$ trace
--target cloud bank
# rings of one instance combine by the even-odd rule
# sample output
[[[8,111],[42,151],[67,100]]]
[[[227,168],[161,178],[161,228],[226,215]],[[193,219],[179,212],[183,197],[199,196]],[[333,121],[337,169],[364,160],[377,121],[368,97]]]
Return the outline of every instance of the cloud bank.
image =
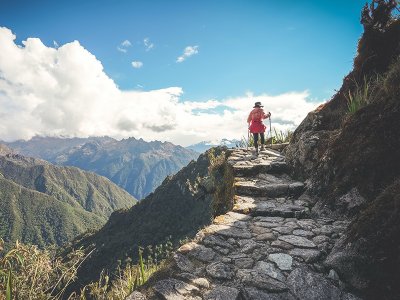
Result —
[[[261,101],[267,110],[272,112],[273,125],[279,129],[293,129],[300,123],[307,113],[318,105],[309,101],[308,92],[293,92],[275,96],[265,94],[257,95],[248,94],[244,96],[219,100],[213,99],[206,101],[191,101],[183,99],[183,90],[180,86],[148,91],[124,91],[118,88],[112,79],[107,76],[100,61],[77,41],[61,45],[57,48],[47,47],[38,38],[29,38],[20,45],[15,44],[15,36],[8,28],[0,28],[0,139],[11,141],[17,139],[28,139],[36,135],[63,136],[78,136],[82,137],[107,135],[117,138],[134,137],[149,140],[167,140],[184,146],[206,140],[218,140],[224,138],[239,138],[247,134],[246,118],[255,101]]]

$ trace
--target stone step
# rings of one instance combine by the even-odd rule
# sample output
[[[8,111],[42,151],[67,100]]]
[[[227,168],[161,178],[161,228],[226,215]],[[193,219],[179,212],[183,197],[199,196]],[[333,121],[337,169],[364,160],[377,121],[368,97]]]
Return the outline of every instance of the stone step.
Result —
[[[235,183],[236,195],[243,195],[252,196],[283,197],[289,196],[296,197],[300,196],[304,189],[304,184],[300,182],[276,183],[271,183],[260,181],[240,181]]]
[[[233,211],[237,213],[246,214],[253,216],[279,217],[290,218],[294,218],[301,219],[310,217],[310,211],[305,202],[299,200],[273,199],[268,199],[247,197],[243,197],[237,196]]]
[[[236,176],[244,177],[256,175],[261,173],[276,174],[282,174],[288,172],[288,166],[285,161],[276,161],[264,160],[259,163],[255,163],[257,164],[242,162],[244,163],[238,163],[233,166],[234,174]]]

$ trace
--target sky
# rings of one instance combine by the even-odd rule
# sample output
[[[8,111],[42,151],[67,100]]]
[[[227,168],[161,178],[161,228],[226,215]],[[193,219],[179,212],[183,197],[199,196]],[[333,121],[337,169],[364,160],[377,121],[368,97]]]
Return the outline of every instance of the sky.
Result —
[[[0,0],[0,140],[28,139],[35,135],[77,136],[109,135],[117,138],[134,137],[149,140],[167,140],[184,146],[206,140],[239,139],[247,134],[246,117],[255,101],[262,101],[266,110],[271,111],[273,126],[279,130],[294,130],[309,112],[322,102],[329,100],[340,86],[343,78],[351,69],[362,27],[359,21],[361,9],[365,1],[330,0],[282,1],[257,0],[147,1],[124,0],[46,1]]]

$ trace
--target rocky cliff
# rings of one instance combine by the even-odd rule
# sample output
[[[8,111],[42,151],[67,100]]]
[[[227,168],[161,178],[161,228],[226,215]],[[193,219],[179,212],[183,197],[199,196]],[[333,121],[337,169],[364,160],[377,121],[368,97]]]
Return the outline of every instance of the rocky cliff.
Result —
[[[365,32],[359,42],[357,56],[354,61],[354,69],[344,80],[342,88],[327,104],[310,113],[294,133],[292,141],[285,153],[295,178],[306,180],[309,194],[317,201],[312,212],[335,218],[345,218],[353,221],[350,226],[327,260],[327,264],[335,268],[341,277],[368,299],[400,299],[400,272],[400,225],[399,210],[400,150],[400,20],[393,18],[383,24],[371,14],[365,28]],[[362,93],[362,105],[354,112],[348,112],[349,96]]]

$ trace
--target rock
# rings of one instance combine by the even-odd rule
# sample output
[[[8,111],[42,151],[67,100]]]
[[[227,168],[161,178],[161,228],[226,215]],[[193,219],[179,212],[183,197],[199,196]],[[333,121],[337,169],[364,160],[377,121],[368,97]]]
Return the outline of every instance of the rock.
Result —
[[[194,272],[195,268],[192,262],[185,256],[179,253],[175,253],[173,257],[174,260],[177,266],[181,271],[190,273]]]
[[[211,264],[206,267],[206,271],[211,277],[219,279],[232,279],[234,275],[234,267],[231,265],[225,264],[220,262],[216,262]]]
[[[198,277],[192,274],[188,273],[181,273],[177,275],[179,276],[178,277],[184,280],[189,283],[194,285],[200,288],[203,288],[208,289],[210,285],[208,280],[205,278]]]
[[[333,280],[338,281],[340,279],[339,276],[335,270],[331,269],[329,272],[328,277],[329,278]]]
[[[284,221],[284,218],[282,217],[258,217],[254,218],[256,220],[254,221],[264,222],[275,223],[279,223]]]
[[[217,246],[229,249],[233,249],[232,245],[223,239],[222,237],[214,235],[211,235],[206,237],[202,240],[205,245],[213,247],[213,246]]]
[[[271,242],[271,246],[280,248],[285,250],[289,250],[294,248],[294,246],[286,242],[278,240]]]
[[[314,243],[306,238],[293,235],[287,235],[283,236],[280,236],[279,239],[280,240],[284,241],[298,247],[309,248],[315,248],[316,246]]]
[[[318,226],[314,223],[316,222],[312,220],[298,220],[297,223],[299,226],[305,230],[309,230],[309,231],[314,229]]]
[[[210,233],[214,233],[230,238],[237,238],[248,239],[252,237],[251,233],[247,230],[243,228],[231,227],[232,226],[222,225],[210,225],[205,229],[210,235]]]
[[[238,299],[239,294],[239,290],[235,288],[219,285],[218,285],[210,291],[205,294],[204,296],[204,300],[234,300]]]
[[[236,267],[242,269],[248,269],[252,268],[252,267],[254,263],[253,259],[248,257],[244,257],[246,258],[239,258],[234,261]]]
[[[344,296],[343,294],[341,300],[362,300],[362,299],[354,295],[349,293],[345,293]]]
[[[259,241],[272,241],[276,239],[275,235],[272,233],[262,233],[264,234],[260,234],[256,236],[256,240]]]
[[[293,230],[293,228],[285,226],[281,226],[273,228],[273,230],[279,232],[281,234],[291,234]]]
[[[244,244],[243,247],[241,247],[240,251],[243,253],[249,253],[251,252],[258,247],[260,246],[253,240],[250,240],[250,241]]]
[[[252,281],[250,282],[246,282],[247,284],[263,289],[273,292],[280,292],[285,291],[288,289],[286,285],[280,281],[279,281],[268,276],[253,276]]]
[[[182,252],[181,249],[186,246],[184,249],[188,256],[189,256],[203,262],[210,262],[215,258],[216,254],[213,250],[202,245],[197,244],[193,242],[186,244],[179,248],[178,251]]]
[[[319,250],[309,249],[302,249],[296,248],[289,251],[289,254],[296,257],[300,257],[307,263],[311,263],[315,262],[321,257],[321,253]]]
[[[255,224],[253,225],[261,227],[272,228],[281,226],[281,223],[271,222],[262,222],[258,221],[253,223]]]
[[[137,291],[132,292],[127,298],[124,299],[127,300],[145,300],[147,299],[146,296],[139,292]]]
[[[292,265],[293,261],[292,257],[290,255],[283,253],[273,253],[268,256],[268,259],[273,262],[277,265],[279,269],[284,270],[291,270]]]
[[[287,279],[287,283],[290,289],[294,295],[298,298],[304,300],[327,300],[340,299],[341,291],[322,275],[314,273],[310,271],[305,267],[301,267],[296,269],[291,272]]]
[[[312,231],[300,230],[302,229],[297,229],[293,231],[293,235],[301,236],[306,237],[313,237],[315,235]]]
[[[169,279],[158,281],[154,286],[154,290],[159,294],[166,300],[185,300],[184,294],[185,295],[189,294],[193,291],[198,291],[200,290],[196,287],[179,280],[178,280],[170,278]]]
[[[269,228],[257,226],[253,226],[249,228],[251,229],[251,231],[255,234],[259,235],[260,234],[269,233],[273,231]]]
[[[292,295],[286,292],[282,293],[271,293],[269,292],[261,291],[255,288],[245,288],[244,291],[244,299],[247,300],[296,300]]]
[[[254,269],[257,273],[261,274],[266,275],[273,278],[278,280],[284,282],[286,279],[281,271],[277,268],[271,263],[263,261],[258,261],[255,266]]]
[[[313,238],[313,242],[318,245],[325,242],[329,242],[330,241],[329,237],[328,237],[324,235],[317,235],[319,236],[316,236]]]
[[[191,284],[192,284],[200,288],[203,288],[208,289],[210,285],[208,280],[205,278],[196,278],[192,280],[191,279]]]

